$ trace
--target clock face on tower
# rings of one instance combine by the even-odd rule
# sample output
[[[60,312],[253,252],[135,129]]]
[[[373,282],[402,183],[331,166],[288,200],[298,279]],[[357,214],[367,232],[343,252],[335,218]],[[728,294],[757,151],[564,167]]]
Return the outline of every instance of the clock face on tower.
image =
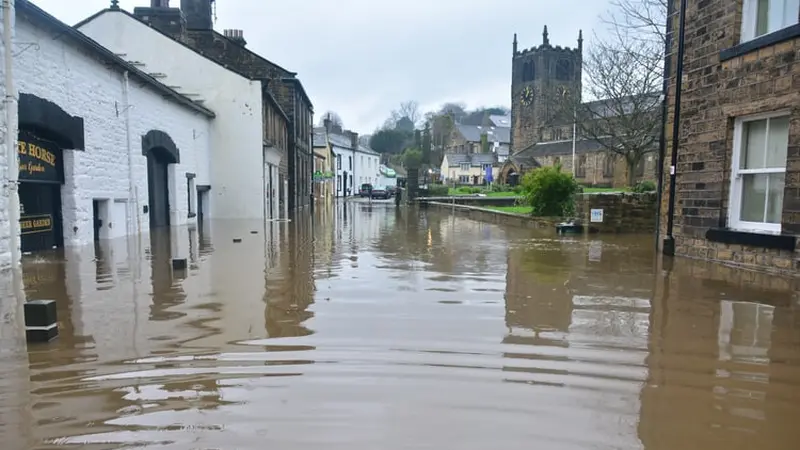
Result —
[[[522,91],[520,96],[520,100],[523,105],[527,106],[533,103],[534,97],[534,89],[530,86],[526,86]]]

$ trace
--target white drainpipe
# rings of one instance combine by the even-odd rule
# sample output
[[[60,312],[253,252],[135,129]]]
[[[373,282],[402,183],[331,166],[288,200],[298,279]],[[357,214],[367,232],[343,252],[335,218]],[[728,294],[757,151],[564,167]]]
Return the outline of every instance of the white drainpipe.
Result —
[[[6,109],[6,131],[5,142],[7,153],[7,187],[9,204],[10,238],[10,244],[12,269],[16,272],[20,267],[20,247],[21,243],[20,230],[20,204],[18,192],[19,165],[18,160],[17,137],[18,129],[17,114],[18,104],[13,81],[13,44],[12,30],[14,14],[14,0],[3,0],[3,32],[5,83],[6,95],[4,100]]]

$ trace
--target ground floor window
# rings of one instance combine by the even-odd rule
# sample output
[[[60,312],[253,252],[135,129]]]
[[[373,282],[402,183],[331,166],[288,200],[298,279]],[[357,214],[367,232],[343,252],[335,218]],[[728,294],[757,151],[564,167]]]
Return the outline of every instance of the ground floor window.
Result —
[[[459,176],[459,183],[462,184],[469,184],[470,182],[470,177],[467,175],[463,175]]]
[[[789,114],[773,114],[736,119],[731,178],[729,224],[732,228],[755,231],[780,232],[789,134]]]

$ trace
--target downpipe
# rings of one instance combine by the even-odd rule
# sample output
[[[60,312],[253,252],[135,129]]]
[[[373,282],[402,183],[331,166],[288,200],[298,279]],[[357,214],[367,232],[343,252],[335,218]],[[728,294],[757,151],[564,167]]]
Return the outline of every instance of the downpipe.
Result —
[[[655,244],[656,255],[659,250],[661,234],[661,217],[662,201],[664,193],[664,169],[666,154],[666,128],[668,121],[668,115],[669,111],[668,104],[669,83],[672,65],[671,62],[671,56],[673,37],[673,16],[675,12],[675,5],[674,1],[669,1],[667,7],[664,59],[664,68],[662,92],[662,119],[659,143],[657,192],[658,206],[658,212],[656,215],[656,230],[657,236]]]
[[[6,183],[6,189],[9,203],[8,208],[10,231],[11,268],[14,274],[14,286],[21,289],[21,246],[20,223],[19,172],[17,141],[18,125],[17,118],[18,103],[13,80],[13,35],[12,30],[14,15],[14,0],[3,0],[2,6],[3,16],[3,34],[5,82],[6,95],[4,99],[6,118],[6,129],[5,142],[7,154]]]
[[[129,180],[128,197],[128,207],[131,219],[138,216],[138,209],[136,205],[136,198],[134,194],[135,187],[134,172],[133,166],[134,164],[133,150],[131,141],[130,100],[130,91],[129,72],[126,70],[123,74],[123,114],[125,123],[126,141],[126,146],[128,161],[128,176]],[[134,225],[138,228],[132,231],[136,234],[140,234],[140,222],[131,220],[129,226],[133,227]]]
[[[678,45],[676,75],[676,90],[673,123],[673,133],[670,169],[669,201],[667,219],[667,235],[662,245],[662,253],[668,256],[674,256],[675,252],[675,242],[673,234],[674,225],[675,203],[678,151],[679,143],[682,84],[684,51],[686,10],[687,0],[681,0],[680,7]]]

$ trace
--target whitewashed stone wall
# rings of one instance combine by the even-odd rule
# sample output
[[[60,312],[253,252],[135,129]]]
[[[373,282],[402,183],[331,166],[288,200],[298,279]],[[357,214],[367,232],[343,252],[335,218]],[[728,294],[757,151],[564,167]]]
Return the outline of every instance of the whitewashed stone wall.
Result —
[[[8,184],[7,171],[7,148],[5,143],[6,135],[10,128],[14,134],[15,124],[7,124],[6,105],[4,101],[6,94],[4,61],[5,55],[4,45],[0,44],[0,273],[11,267],[11,247],[9,215],[10,187]],[[0,37],[2,36],[4,27],[2,17],[4,11],[0,7]],[[15,19],[12,16],[12,25]]]
[[[19,92],[32,94],[55,103],[71,115],[84,117],[85,151],[64,150],[65,184],[62,189],[64,245],[83,245],[93,241],[93,199],[109,200],[111,208],[118,207],[111,217],[121,218],[119,202],[127,205],[121,209],[128,211],[126,224],[112,224],[113,235],[106,237],[118,237],[124,228],[130,235],[137,231],[148,232],[149,219],[142,209],[148,202],[146,157],[142,153],[142,138],[148,131],[159,130],[168,133],[180,151],[180,164],[170,165],[169,183],[170,197],[170,221],[172,225],[185,225],[195,220],[188,217],[188,197],[186,173],[197,173],[196,184],[209,181],[208,166],[211,119],[187,107],[164,97],[149,86],[131,76],[129,85],[130,149],[133,154],[134,203],[129,205],[129,167],[123,75],[119,70],[108,68],[91,53],[73,46],[68,38],[56,38],[51,30],[43,30],[18,16],[17,27],[17,41],[38,44],[17,55],[14,68]]]
[[[80,31],[116,53],[125,54],[125,59],[143,62],[149,72],[165,74],[164,83],[180,87],[183,92],[197,93],[205,100],[205,104],[218,115],[213,122],[210,139],[212,151],[210,172],[212,183],[203,183],[198,179],[198,184],[211,184],[211,217],[218,219],[264,219],[264,162],[261,82],[248,79],[229,70],[120,11],[107,11],[78,27]]]

